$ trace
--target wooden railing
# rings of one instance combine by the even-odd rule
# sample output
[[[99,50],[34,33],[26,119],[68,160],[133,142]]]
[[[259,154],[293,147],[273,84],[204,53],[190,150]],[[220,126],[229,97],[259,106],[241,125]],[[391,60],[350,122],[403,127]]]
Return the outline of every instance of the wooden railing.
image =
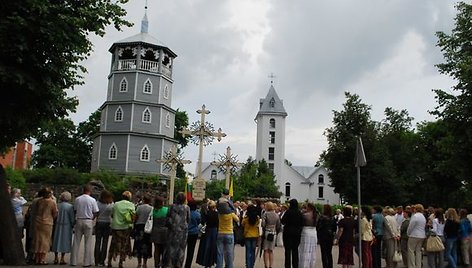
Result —
[[[136,70],[136,69],[157,73],[159,70],[159,63],[156,61],[142,60],[138,60],[140,61],[133,59],[135,60],[118,60],[118,62],[116,70]],[[163,65],[161,71],[164,74],[170,77],[171,77],[172,71],[167,67]]]

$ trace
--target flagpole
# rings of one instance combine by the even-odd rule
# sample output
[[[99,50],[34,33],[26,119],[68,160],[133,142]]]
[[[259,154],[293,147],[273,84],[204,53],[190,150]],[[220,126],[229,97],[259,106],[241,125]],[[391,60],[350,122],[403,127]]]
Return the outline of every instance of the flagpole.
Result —
[[[360,171],[360,167],[366,165],[366,160],[361,137],[357,135],[356,140],[356,154],[355,165],[357,169],[357,177],[358,211],[358,232],[359,236],[358,236],[359,258],[359,268],[363,267],[362,266],[362,247],[361,224],[361,188]]]

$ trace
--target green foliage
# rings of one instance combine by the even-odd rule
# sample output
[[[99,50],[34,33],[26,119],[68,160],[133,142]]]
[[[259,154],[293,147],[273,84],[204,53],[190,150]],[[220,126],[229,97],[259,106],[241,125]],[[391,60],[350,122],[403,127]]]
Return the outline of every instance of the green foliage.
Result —
[[[14,170],[10,167],[6,167],[8,168],[5,168],[6,179],[9,184],[10,184],[12,188],[18,188],[24,190],[26,187],[26,181],[21,171],[15,170]]]
[[[249,157],[247,161],[242,167],[239,174],[235,175],[233,184],[234,186],[234,199],[239,200],[247,198],[260,197],[275,198],[279,198],[282,194],[279,190],[272,172],[268,167],[267,163],[263,160],[258,162]]]
[[[450,132],[450,137],[445,137],[446,141],[443,143],[448,143],[449,147],[448,154],[450,157],[446,164],[455,171],[453,172],[459,180],[467,181],[469,184],[472,177],[472,165],[469,164],[472,157],[472,122],[471,118],[472,110],[472,5],[460,1],[456,6],[458,13],[455,19],[455,25],[450,35],[443,32],[436,32],[438,39],[437,45],[441,48],[445,61],[444,63],[436,64],[440,73],[451,76],[457,84],[453,87],[454,95],[443,90],[435,90],[438,106],[432,113],[442,120],[446,127]],[[448,142],[452,140],[455,142]]]
[[[27,183],[34,183],[55,184],[59,184],[82,185],[88,182],[90,178],[90,174],[84,173],[86,174],[80,173],[75,169],[63,168],[37,168],[39,169],[27,170],[23,170],[23,175]]]
[[[75,110],[78,103],[76,98],[68,96],[65,90],[83,83],[82,74],[87,71],[80,63],[88,57],[93,47],[89,37],[94,34],[103,36],[105,32],[105,27],[112,24],[118,29],[132,24],[123,19],[126,14],[125,10],[122,6],[128,0],[108,1],[95,0],[87,1],[66,0],[62,1],[38,0],[27,0],[23,1],[5,1],[1,3],[2,18],[0,22],[0,88],[5,89],[0,100],[0,151],[7,147],[11,146],[18,140],[29,137],[45,122],[51,122],[64,117]]]
[[[211,180],[213,181],[206,182],[206,186],[205,193],[206,197],[212,200],[216,200],[221,197],[221,194],[223,190],[225,187],[225,181],[223,180]],[[233,200],[237,200],[239,199],[235,199]]]

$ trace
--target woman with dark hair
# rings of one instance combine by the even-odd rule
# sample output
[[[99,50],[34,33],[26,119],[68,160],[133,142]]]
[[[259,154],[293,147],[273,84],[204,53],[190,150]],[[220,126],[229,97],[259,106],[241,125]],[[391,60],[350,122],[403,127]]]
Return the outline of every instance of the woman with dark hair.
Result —
[[[52,194],[49,188],[47,188],[40,192],[43,194],[37,202],[37,206],[34,220],[34,229],[35,229],[33,241],[33,248],[35,255],[35,260],[36,264],[42,265],[47,264],[46,255],[49,251],[51,247],[51,243],[53,224],[58,212],[57,206],[55,202],[51,199]]]
[[[188,226],[187,250],[186,257],[185,266],[186,268],[190,268],[193,260],[193,258],[195,247],[198,237],[199,229],[198,227],[201,221],[201,215],[199,211],[197,211],[197,205],[196,201],[192,199],[188,201],[188,205],[190,209],[190,222]]]
[[[126,257],[131,257],[131,245],[130,236],[134,218],[135,216],[135,208],[134,204],[130,200],[132,199],[132,195],[130,191],[126,191],[122,193],[122,200],[115,203],[112,210],[112,222],[111,220],[112,238],[108,255],[108,267],[112,267],[112,260],[116,260],[119,255],[119,268],[123,268],[123,263],[126,259]]]
[[[168,229],[167,225],[168,219],[168,207],[165,207],[164,204],[165,199],[158,195],[155,199],[153,212],[153,227],[151,235],[151,240],[154,244],[154,264],[155,268],[163,267],[166,262],[163,257],[165,254],[165,249],[167,244],[168,238]]]
[[[56,220],[56,227],[54,231],[54,235],[52,249],[55,255],[54,264],[59,264],[63,265],[66,264],[64,257],[66,253],[70,253],[72,246],[72,241],[73,229],[75,222],[75,214],[73,205],[70,203],[71,199],[71,192],[66,191],[61,194],[59,198],[60,202],[58,206],[58,216]],[[58,255],[59,251],[61,253],[61,257],[59,261]]]
[[[355,220],[352,217],[352,209],[349,205],[343,208],[343,212],[344,218],[340,220],[338,225],[338,229],[335,242],[339,245],[339,251],[338,264],[341,264],[343,268],[347,268],[348,267],[354,265],[353,255],[354,239]]]
[[[257,241],[260,235],[259,232],[259,227],[260,219],[257,212],[257,208],[253,205],[249,205],[247,209],[246,214],[242,221],[243,230],[244,230],[246,261],[246,268],[254,268],[255,261],[256,255],[256,249]]]
[[[402,255],[402,260],[405,267],[408,267],[408,239],[407,230],[410,222],[411,216],[412,214],[411,209],[408,205],[403,212],[403,217],[404,219],[400,227],[400,247]]]
[[[317,228],[318,241],[320,246],[322,263],[324,268],[333,268],[333,262],[332,251],[334,236],[336,231],[337,225],[336,221],[333,217],[332,212],[332,207],[328,204],[323,205],[323,214],[319,217],[316,228]]]
[[[113,197],[112,193],[107,190],[103,190],[100,194],[97,204],[99,210],[95,227],[95,243],[94,254],[95,262],[96,266],[104,266],[107,254],[108,243],[109,237],[111,234],[111,218],[113,207]]]
[[[176,195],[175,202],[169,209],[169,237],[172,238],[172,243],[168,243],[167,246],[166,259],[168,263],[167,267],[168,266],[181,268],[183,263],[185,253],[185,249],[187,242],[187,237],[188,225],[190,221],[190,210],[188,206],[184,204],[186,198],[184,192],[180,192]]]
[[[208,200],[208,210],[205,217],[204,221],[205,231],[204,235],[205,237],[204,241],[203,258],[201,259],[197,259],[197,263],[207,268],[212,266],[216,263],[217,253],[217,249],[216,242],[217,238],[219,221],[218,214],[216,210],[216,202],[212,200]]]
[[[134,226],[134,239],[133,256],[138,257],[138,268],[147,268],[147,259],[152,257],[152,243],[150,240],[150,235],[144,232],[144,228],[147,220],[152,212],[153,208],[150,204],[151,202],[151,198],[148,194],[144,194],[142,201],[142,204],[137,207],[136,212],[136,218]]]
[[[299,245],[300,262],[299,267],[315,267],[316,259],[316,255],[317,235],[316,226],[318,217],[317,212],[315,206],[311,203],[307,203],[305,212],[303,214],[303,227],[301,235],[300,246]]]
[[[291,199],[289,202],[289,207],[282,217],[281,222],[284,226],[283,233],[283,240],[285,255],[284,267],[287,268],[293,267],[294,268],[298,268],[299,264],[298,248],[300,243],[301,235],[303,224],[303,216],[299,209],[298,205],[298,201],[295,199]]]
[[[364,206],[361,209],[361,218],[360,222],[361,230],[361,241],[362,255],[362,264],[363,268],[372,268],[372,246],[374,239],[371,222],[372,218],[371,210],[368,207]]]
[[[437,208],[434,213],[434,217],[432,221],[432,228],[431,232],[435,235],[440,238],[444,246],[445,242],[444,234],[445,220],[443,210],[442,208]],[[428,268],[439,268],[443,267],[444,259],[444,250],[436,252],[427,252],[427,254]]]

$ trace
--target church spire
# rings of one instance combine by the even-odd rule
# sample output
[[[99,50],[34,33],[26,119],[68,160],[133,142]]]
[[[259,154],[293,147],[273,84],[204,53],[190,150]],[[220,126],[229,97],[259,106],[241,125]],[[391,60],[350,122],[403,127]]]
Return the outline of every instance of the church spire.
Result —
[[[145,13],[141,23],[141,33],[148,33],[148,26],[147,9],[147,0],[146,0],[145,7]]]

